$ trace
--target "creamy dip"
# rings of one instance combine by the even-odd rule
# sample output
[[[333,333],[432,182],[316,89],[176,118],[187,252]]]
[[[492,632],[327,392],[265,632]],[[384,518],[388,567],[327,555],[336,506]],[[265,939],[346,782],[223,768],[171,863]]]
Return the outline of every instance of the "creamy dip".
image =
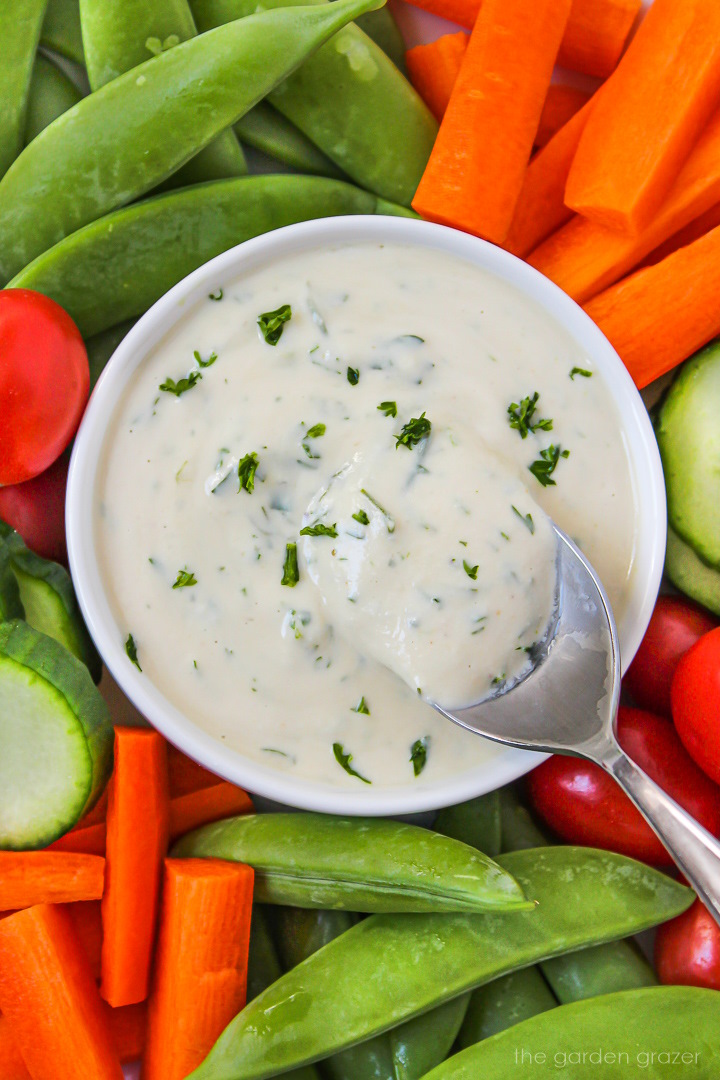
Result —
[[[607,389],[576,342],[539,307],[486,271],[441,252],[397,245],[356,244],[304,253],[218,284],[215,292],[182,318],[136,370],[112,417],[99,472],[95,537],[118,628],[148,679],[190,719],[244,755],[309,780],[341,786],[420,784],[468,771],[495,753],[491,745],[443,720],[423,698],[449,705],[465,704],[522,673],[552,611],[555,551],[550,517],[572,536],[597,568],[620,620],[626,602],[634,552],[636,512],[631,473],[620,422]]]

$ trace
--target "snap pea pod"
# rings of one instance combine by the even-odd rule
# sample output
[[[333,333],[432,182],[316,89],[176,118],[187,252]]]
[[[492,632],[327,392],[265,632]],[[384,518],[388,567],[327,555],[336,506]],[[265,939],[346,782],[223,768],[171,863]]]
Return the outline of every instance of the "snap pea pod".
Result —
[[[393,1080],[418,1080],[443,1060],[450,1051],[463,1024],[471,995],[465,993],[422,1015],[414,1018],[394,1029],[388,1034],[394,1070]]]
[[[235,124],[235,132],[244,143],[297,170],[315,175],[342,178],[343,174],[306,136],[280,113],[266,102],[260,102]]]
[[[437,123],[414,89],[378,46],[356,26],[348,26],[269,96],[269,101],[360,186],[401,204],[410,205],[437,134]],[[250,14],[257,7],[257,0],[190,0],[198,27],[201,31]],[[299,0],[263,0],[264,8],[284,7]]]
[[[501,826],[501,846],[503,851],[508,852],[546,846],[550,841],[536,825],[530,813],[521,800],[515,787],[510,784],[499,791]]]
[[[174,284],[208,260],[242,241],[289,224],[318,217],[379,212],[380,201],[350,184],[322,178],[287,176],[248,177],[210,183],[151,198],[115,212],[79,230],[36,259],[10,282],[10,286],[37,290],[57,301],[72,316],[85,338],[98,334],[120,321],[141,315]]]
[[[23,148],[27,105],[34,62],[47,0],[24,0],[20,5],[8,0],[0,3],[0,38],[3,48],[3,61],[0,67],[0,177],[6,172]]]
[[[441,809],[438,813],[433,824],[434,830],[475,847],[491,857],[498,855],[501,850],[500,791],[496,790],[457,805]]]
[[[532,966],[504,976],[474,990],[457,1040],[458,1048],[463,1049],[542,1012],[557,1007],[558,1001],[537,966]]]
[[[385,0],[335,0],[333,4],[265,11],[198,36],[152,58],[89,95],[55,121],[24,149],[0,182],[0,278],[5,282],[36,256],[73,231],[143,194],[174,172],[228,126],[232,125],[306,58],[357,14],[381,5]]]
[[[527,910],[533,906],[512,876],[481,853],[461,843],[413,825],[380,818],[344,818],[310,813],[278,814],[245,815],[210,824],[185,835],[172,850],[178,857],[211,857],[245,862],[255,869],[255,895],[260,902],[311,908],[339,908],[351,911],[382,912]]]
[[[157,53],[194,37],[197,33],[188,0],[104,0],[80,0],[80,14],[87,73],[93,91],[144,62]],[[247,166],[237,138],[232,130],[226,130],[210,143],[175,174],[173,179],[179,186],[208,180],[229,178],[246,174]]]
[[[90,390],[92,391],[107,362],[123,339],[134,324],[135,320],[127,320],[86,340],[85,344],[88,357],[90,372]]]
[[[571,1004],[543,1013],[453,1056],[428,1074],[424,1080],[514,1080],[519,1076],[564,1075],[579,1077],[625,1080],[636,1074],[656,1080],[674,1075],[701,1080],[714,1080],[720,1073],[720,992],[692,987],[666,986],[619,992]]]
[[[262,1080],[279,1072],[329,1055],[393,1027],[494,978],[558,954],[637,932],[683,912],[692,900],[693,893],[653,869],[613,853],[572,847],[555,847],[501,855],[502,863],[539,902],[535,911],[480,915],[454,914],[374,915],[364,920],[277,981],[231,1021],[202,1065],[192,1074],[193,1080]]]
[[[54,64],[39,53],[35,60],[28,97],[24,139],[26,144],[30,142],[46,127],[80,100],[82,96],[73,82]]]
[[[401,72],[406,76],[405,42],[390,9],[386,7],[374,12],[370,12],[360,16],[355,21],[356,25],[379,46]]]
[[[41,31],[40,41],[41,45],[80,65],[84,65],[84,55],[79,8],[79,0],[48,0],[47,9]]]

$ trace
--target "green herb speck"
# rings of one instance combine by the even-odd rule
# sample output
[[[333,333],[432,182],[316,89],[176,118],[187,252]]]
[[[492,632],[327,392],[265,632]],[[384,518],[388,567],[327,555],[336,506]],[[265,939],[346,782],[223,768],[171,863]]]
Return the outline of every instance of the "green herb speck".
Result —
[[[372,782],[353,769],[351,764],[353,757],[351,753],[346,753],[342,744],[336,741],[333,745],[333,752],[336,760],[349,775],[357,778],[368,785]]]
[[[143,671],[138,660],[136,644],[132,634],[129,634],[125,643],[125,650],[128,657],[133,664],[137,667],[139,671]]]
[[[273,311],[267,312],[258,316],[257,323],[264,339],[266,343],[272,346],[276,346],[282,335],[284,328],[284,324],[292,318],[292,310],[290,304],[285,304]]]

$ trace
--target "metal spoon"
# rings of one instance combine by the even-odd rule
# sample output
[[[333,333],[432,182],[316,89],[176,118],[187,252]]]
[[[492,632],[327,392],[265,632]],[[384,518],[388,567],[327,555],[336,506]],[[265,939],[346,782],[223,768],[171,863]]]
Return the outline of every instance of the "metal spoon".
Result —
[[[575,755],[594,761],[614,777],[646,819],[694,889],[720,925],[720,843],[646,775],[622,750],[615,735],[620,689],[619,651],[616,627],[607,596],[592,567],[568,537],[554,525],[558,540],[557,574],[558,586],[556,621],[537,652],[532,670],[520,681],[471,707],[450,711],[433,702],[438,712],[461,726],[500,743],[524,749]]]

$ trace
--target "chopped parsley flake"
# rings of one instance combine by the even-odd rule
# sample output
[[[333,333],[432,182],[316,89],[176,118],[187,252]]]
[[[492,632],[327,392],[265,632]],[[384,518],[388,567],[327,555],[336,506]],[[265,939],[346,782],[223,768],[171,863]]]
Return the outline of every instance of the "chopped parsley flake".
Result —
[[[336,522],[332,525],[327,525],[320,523],[303,527],[300,531],[301,536],[305,535],[317,537],[318,536],[325,536],[333,538],[337,537]]]
[[[325,435],[326,431],[326,425],[323,423],[317,423],[310,428],[306,433],[306,438],[317,438]]]
[[[357,385],[359,381],[360,375],[359,369],[353,368],[348,365],[346,374],[347,376],[347,380],[352,386]]]
[[[556,446],[551,444],[548,448],[540,452],[540,459],[536,460],[529,466],[529,470],[536,478],[543,487],[552,486],[556,486],[556,481],[552,478],[552,474],[557,466],[560,458],[568,458],[570,453],[568,450],[562,450],[560,445]]]
[[[424,769],[427,762],[428,748],[430,739],[429,735],[419,739],[412,743],[410,761],[413,766],[414,774],[417,778]]]
[[[203,360],[198,350],[194,350],[194,357],[200,368],[206,368],[211,366],[217,361],[217,354],[213,351],[207,360]]]
[[[367,514],[364,510],[360,510],[351,517],[362,525],[369,525],[370,520]]]
[[[515,514],[529,530],[532,535],[535,531],[535,525],[532,516],[529,512],[524,516],[513,504],[511,508]]]
[[[416,445],[429,437],[431,430],[431,422],[427,419],[424,410],[420,417],[413,418],[404,425],[400,433],[394,436],[396,440],[396,449],[400,447],[401,445],[411,449]]]
[[[212,301],[218,302],[222,300],[224,295],[223,289],[221,287],[216,293],[212,293],[208,294],[208,299]]]
[[[256,452],[247,453],[239,462],[238,467],[238,481],[239,479],[238,494],[242,489],[249,493],[253,493],[255,484],[255,476],[259,463],[259,458]]]
[[[362,696],[359,703],[350,711],[357,713],[366,715],[370,715],[370,710],[365,700],[364,696]]]
[[[586,378],[592,377],[593,373],[591,370],[585,369],[575,366],[570,370],[570,377],[573,381],[576,374]]]
[[[283,575],[281,580],[281,584],[286,586],[293,587],[299,582],[299,574],[297,554],[297,545],[294,543],[287,543],[285,559],[283,569]]]
[[[128,657],[133,664],[137,667],[139,671],[143,671],[138,661],[136,644],[132,634],[129,634],[125,643],[125,650]]]
[[[539,419],[533,422],[533,417],[535,413],[540,394],[536,391],[532,397],[526,396],[518,403],[513,401],[507,408],[510,427],[518,431],[524,440],[529,433],[533,433],[537,430],[553,430],[553,419]]]
[[[186,568],[178,571],[177,577],[175,582],[172,586],[173,589],[183,588],[193,586],[197,584],[197,580],[193,572],[189,571]]]
[[[383,516],[385,519],[387,528],[389,533],[394,533],[396,525],[395,520],[373,496],[365,489],[361,487],[361,492],[375,507]]]
[[[202,379],[202,375],[200,371],[192,371],[186,378],[182,378],[177,382],[168,376],[164,382],[159,385],[159,389],[172,394],[178,397],[195,386],[198,381]]]
[[[353,757],[351,753],[346,753],[342,744],[336,741],[333,745],[333,751],[335,758],[338,763],[349,775],[357,778],[364,783],[369,784],[372,782],[352,768],[351,764]]]
[[[463,567],[467,575],[473,580],[477,580],[479,565],[472,566],[465,560],[463,560]]]
[[[397,403],[394,401],[382,401],[377,407],[378,411],[383,412],[386,417],[397,417]]]
[[[266,343],[272,346],[276,346],[282,335],[284,328],[284,324],[292,318],[292,310],[290,304],[285,304],[273,311],[264,313],[258,316],[257,323]]]

